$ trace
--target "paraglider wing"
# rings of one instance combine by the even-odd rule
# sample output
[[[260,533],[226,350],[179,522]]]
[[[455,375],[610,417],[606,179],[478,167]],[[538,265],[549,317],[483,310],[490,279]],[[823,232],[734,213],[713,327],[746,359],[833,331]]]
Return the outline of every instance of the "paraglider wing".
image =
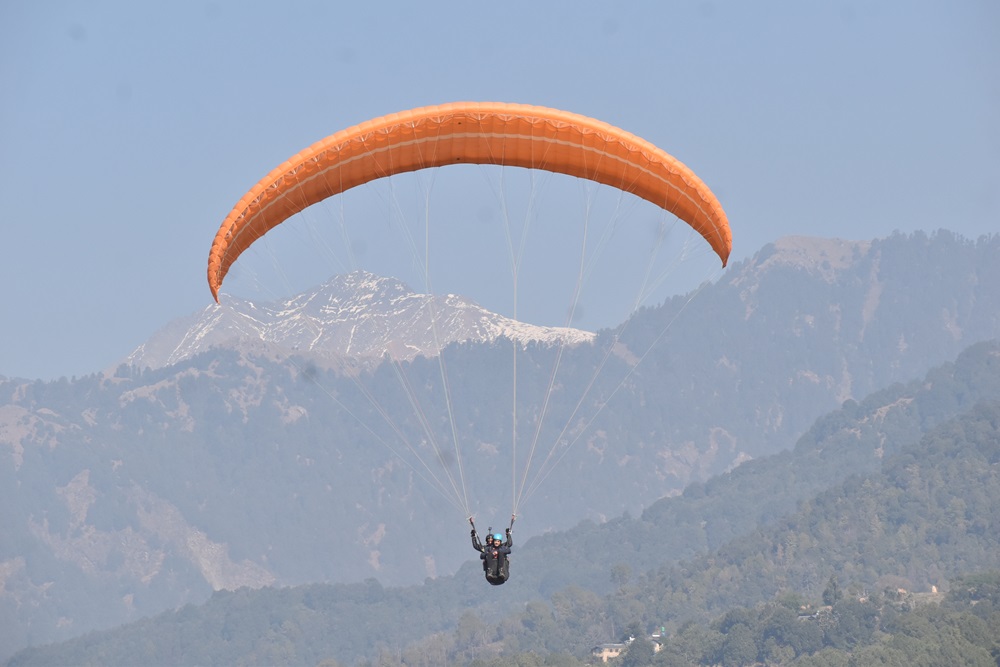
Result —
[[[376,179],[420,169],[467,163],[539,169],[588,179],[632,193],[676,215],[704,237],[725,265],[731,249],[731,234],[726,216],[714,194],[690,169],[653,144],[604,122],[569,112],[521,104],[489,103],[457,103],[421,108],[377,118],[339,132],[303,150],[272,171],[243,196],[223,222],[212,245],[208,265],[208,283],[217,302],[221,285],[232,264],[253,242],[291,216],[320,201]]]

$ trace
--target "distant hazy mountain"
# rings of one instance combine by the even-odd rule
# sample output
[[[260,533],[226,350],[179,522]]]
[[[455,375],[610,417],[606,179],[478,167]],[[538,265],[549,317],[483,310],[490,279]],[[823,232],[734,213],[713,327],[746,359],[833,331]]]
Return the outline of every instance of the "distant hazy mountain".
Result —
[[[337,276],[317,288],[278,303],[255,303],[223,294],[222,305],[212,304],[195,316],[172,321],[127,357],[126,363],[141,368],[157,368],[175,364],[217,347],[273,352],[283,356],[293,353],[310,355],[313,359],[335,364],[337,360],[376,361],[388,356],[397,360],[409,360],[419,355],[434,356],[449,344],[471,342],[492,343],[502,336],[520,344],[564,342],[571,345],[594,340],[592,333],[574,329],[535,326],[497,315],[458,295],[431,295],[415,293],[402,282],[357,270],[349,274]]]
[[[977,589],[965,609],[964,619],[932,628],[924,621],[915,637],[928,647],[923,664],[968,663],[969,646],[942,650],[955,637],[977,638],[983,649],[970,664],[993,664],[988,653],[997,632],[986,627],[1000,582],[1000,439],[1000,342],[972,345],[956,359],[905,385],[898,384],[822,417],[792,451],[760,459],[657,504],[639,519],[624,517],[599,525],[588,522],[517,545],[513,577],[500,593],[476,594],[485,585],[474,561],[456,574],[413,586],[384,588],[372,579],[354,585],[313,585],[216,594],[205,604],[16,655],[12,665],[269,663],[318,664],[332,657],[351,662],[387,655],[386,625],[394,626],[391,645],[407,664],[463,664],[493,653],[563,653],[584,657],[592,645],[616,638],[614,628],[664,626],[670,636],[693,620],[733,634],[732,626],[749,622],[768,634],[769,652],[784,644],[784,664],[795,655],[853,649],[867,635],[880,646],[900,646],[892,631],[910,636],[915,625],[899,617],[935,598],[964,575]],[[802,603],[816,606],[829,595],[838,606],[822,621],[796,613]],[[695,639],[707,665],[720,645]],[[777,615],[764,625],[754,624],[747,608]],[[747,654],[753,656],[766,645],[762,638]],[[840,582],[840,593],[830,593],[830,581]]]
[[[453,479],[480,523],[503,523],[509,518],[513,463],[525,463],[537,439],[536,466],[547,465],[518,522],[518,539],[641,510],[689,485],[762,456],[790,448],[818,417],[881,388],[922,376],[975,342],[1000,337],[1000,236],[971,241],[942,232],[856,242],[800,238],[782,239],[730,268],[719,282],[638,313],[615,331],[602,331],[590,343],[565,347],[529,342],[519,345],[516,423],[512,410],[511,344],[517,329],[456,301],[434,302],[441,330],[458,333],[442,353],[427,334],[426,301],[387,281],[356,275],[352,289],[325,287],[283,307],[212,308],[155,336],[112,374],[49,382],[0,381],[0,646],[5,650],[80,634],[204,599],[217,590],[322,581],[343,582],[375,577],[388,585],[414,582],[452,572],[472,558],[464,515],[427,481]],[[325,352],[400,357],[346,374],[325,369]],[[414,331],[380,335],[380,326],[404,327]],[[354,299],[370,299],[360,318]],[[432,452],[434,437],[448,449]],[[345,338],[337,323],[357,334]],[[425,465],[405,457],[420,453]]]

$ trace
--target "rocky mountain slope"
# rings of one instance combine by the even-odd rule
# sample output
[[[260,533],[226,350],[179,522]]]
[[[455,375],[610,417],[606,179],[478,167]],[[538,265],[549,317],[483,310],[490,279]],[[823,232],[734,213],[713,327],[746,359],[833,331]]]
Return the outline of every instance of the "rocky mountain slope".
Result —
[[[518,544],[512,580],[484,595],[478,564],[470,560],[458,573],[407,587],[382,587],[374,578],[354,585],[282,587],[215,593],[207,603],[59,644],[21,652],[10,665],[121,663],[319,663],[332,656],[344,663],[369,659],[418,665],[465,664],[502,652],[505,664],[520,664],[511,653],[563,653],[561,664],[576,664],[568,655],[584,658],[592,646],[616,638],[615,628],[633,628],[633,635],[664,628],[669,637],[688,632],[688,641],[676,640],[680,664],[754,663],[789,664],[793,657],[843,649],[842,664],[863,644],[899,648],[898,639],[887,635],[906,612],[961,589],[959,577],[1000,567],[1000,342],[974,344],[956,359],[909,383],[893,385],[820,418],[792,451],[761,458],[656,504],[640,518],[623,517],[598,525],[589,522]],[[951,653],[925,645],[935,635],[928,626],[903,622],[925,646],[925,658],[912,664],[962,664],[972,647],[953,645],[959,633],[987,648],[970,664],[987,665],[996,635],[967,616],[940,629]],[[1000,574],[966,577],[968,610],[987,620],[996,601]],[[753,613],[768,615],[784,607],[784,621],[773,616],[739,659],[722,647],[722,632],[735,641],[734,626],[752,624]],[[718,641],[703,641],[710,617]]]
[[[736,265],[692,300],[683,296],[638,313],[619,330],[600,332],[591,343],[563,348],[533,342],[518,348],[517,426],[511,418],[511,346],[508,341],[451,343],[438,359],[422,355],[340,373],[295,350],[246,343],[259,329],[198,326],[198,317],[140,352],[147,361],[72,381],[44,382],[0,381],[0,621],[9,650],[105,627],[206,598],[214,590],[376,577],[388,584],[414,582],[452,572],[470,559],[464,509],[455,505],[448,479],[454,480],[480,522],[506,522],[511,506],[512,468],[527,461],[536,432],[540,443],[529,480],[537,482],[518,522],[519,540],[591,519],[597,523],[642,508],[742,462],[788,448],[821,416],[852,398],[922,375],[976,341],[1000,337],[1000,237],[970,242],[944,232],[856,242],[785,238]],[[300,304],[315,324],[322,312]],[[442,382],[441,359],[448,368],[448,386]],[[515,427],[522,447],[511,452]],[[210,344],[200,331],[220,336]]]

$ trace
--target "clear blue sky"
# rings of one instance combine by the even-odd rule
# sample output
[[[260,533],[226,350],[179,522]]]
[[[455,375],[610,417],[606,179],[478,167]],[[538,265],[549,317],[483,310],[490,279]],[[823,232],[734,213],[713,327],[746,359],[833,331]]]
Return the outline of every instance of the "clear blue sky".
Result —
[[[373,117],[418,106],[463,100],[495,100],[545,105],[594,116],[646,138],[689,164],[718,193],[734,229],[734,260],[745,258],[770,241],[789,234],[866,239],[894,232],[948,228],[971,238],[1000,231],[1000,4],[993,0],[850,2],[508,2],[504,3],[320,2],[70,2],[0,3],[0,229],[0,375],[44,379],[85,375],[111,367],[163,325],[211,303],[204,276],[208,246],[222,218],[251,185],[292,153],[331,133]]]

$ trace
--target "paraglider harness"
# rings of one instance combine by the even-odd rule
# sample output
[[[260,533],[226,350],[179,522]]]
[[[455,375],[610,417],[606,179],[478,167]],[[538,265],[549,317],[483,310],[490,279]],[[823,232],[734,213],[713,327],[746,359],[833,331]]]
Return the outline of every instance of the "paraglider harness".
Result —
[[[504,584],[509,579],[509,555],[512,544],[511,532],[516,515],[512,515],[510,524],[506,529],[506,542],[502,543],[493,539],[492,527],[488,528],[491,544],[485,547],[479,542],[472,516],[468,518],[472,529],[473,547],[480,551],[480,557],[483,562],[483,568],[486,579],[490,584],[495,586]]]

